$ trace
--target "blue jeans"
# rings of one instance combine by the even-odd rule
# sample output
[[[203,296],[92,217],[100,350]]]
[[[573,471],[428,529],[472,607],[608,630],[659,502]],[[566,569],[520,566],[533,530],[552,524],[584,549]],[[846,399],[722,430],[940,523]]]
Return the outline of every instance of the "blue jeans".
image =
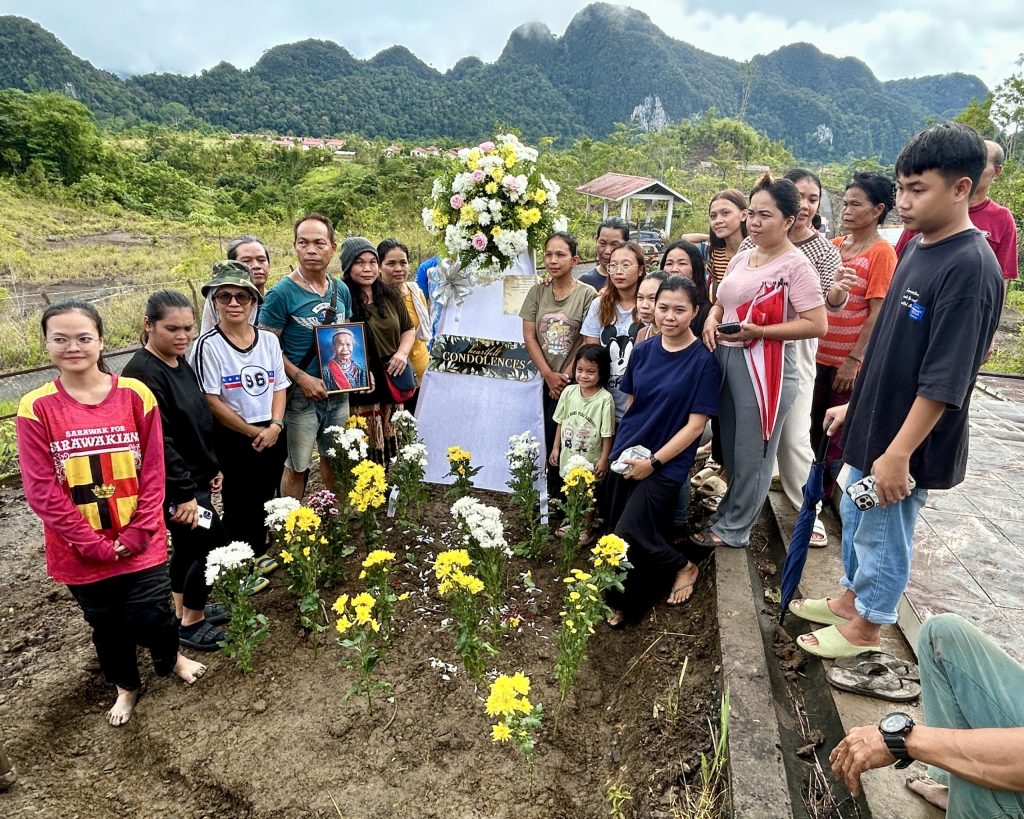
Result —
[[[320,401],[311,401],[296,384],[289,389],[285,415],[285,431],[287,438],[288,453],[285,466],[299,473],[306,472],[310,467],[313,446],[316,445],[321,457],[326,457],[327,450],[332,445],[330,437],[323,431],[329,426],[343,426],[349,417],[349,402],[347,394],[333,394]]]
[[[856,594],[856,608],[861,617],[874,624],[896,623],[899,603],[909,579],[914,529],[920,510],[927,500],[927,490],[915,489],[910,495],[899,502],[861,512],[844,491],[840,507],[842,526],[842,552],[845,574],[839,583]],[[854,483],[863,477],[861,470],[851,467],[849,483]]]
[[[942,614],[926,620],[922,626],[917,646],[926,724],[936,728],[964,729],[1024,727],[1024,700],[1019,696],[1024,687],[1024,668],[980,631],[956,614]],[[947,816],[965,819],[991,819],[995,817],[1024,817],[1024,794],[990,790],[949,773],[949,799]]]

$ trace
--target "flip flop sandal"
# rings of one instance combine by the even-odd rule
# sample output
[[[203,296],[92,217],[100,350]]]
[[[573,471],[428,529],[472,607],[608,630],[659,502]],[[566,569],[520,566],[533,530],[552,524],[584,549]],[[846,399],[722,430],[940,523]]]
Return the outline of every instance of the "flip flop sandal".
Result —
[[[717,512],[720,504],[724,496],[712,496],[701,500],[701,507],[712,513]]]
[[[707,479],[713,476],[716,476],[718,471],[717,467],[706,466],[706,467],[697,472],[690,480],[691,487],[698,488]]]
[[[697,489],[698,494],[704,497],[709,497],[722,496],[726,493],[728,486],[725,481],[716,475],[707,478]]]
[[[850,658],[843,658],[835,660],[835,667],[862,673],[871,673],[871,666],[881,666],[902,679],[912,681],[920,681],[920,676],[918,666],[911,662],[884,652],[875,652]]]
[[[697,575],[692,582],[673,587],[669,595],[670,598],[679,592],[685,591],[687,589],[692,589],[700,578],[700,573],[698,568]],[[684,600],[673,602],[669,599],[666,600],[666,604],[673,607],[678,607],[683,606],[690,602],[693,598],[695,592],[691,591],[690,595]]]
[[[621,612],[617,612],[605,620],[605,624],[612,630],[623,630],[628,624],[627,617]]]
[[[859,646],[851,643],[840,633],[834,624],[810,633],[817,639],[817,645],[808,644],[807,638],[812,635],[802,634],[797,637],[797,644],[801,649],[809,654],[825,659],[833,659],[856,656],[870,652],[880,652],[880,646]]]
[[[788,611],[804,620],[821,625],[840,625],[849,621],[834,613],[827,605],[827,598],[794,600],[789,603]]]
[[[275,558],[268,555],[264,555],[255,559],[254,563],[256,571],[259,575],[265,576],[271,574],[279,568],[279,563]]]
[[[204,620],[190,626],[179,628],[179,643],[194,650],[201,651],[217,651],[225,638],[223,629]]]
[[[879,663],[864,663],[863,666],[871,668],[865,673],[835,666],[827,670],[826,676],[830,684],[841,690],[896,702],[907,702],[918,699],[921,693],[921,686],[916,682],[904,680]]]
[[[719,546],[726,545],[723,541],[718,541],[713,538],[711,528],[708,527],[698,532],[694,533],[690,536],[690,543],[695,546],[705,549],[714,549]]]
[[[809,542],[809,546],[813,548],[824,548],[828,546],[829,541],[827,532],[824,524],[819,520],[815,520],[813,525],[812,532]]]

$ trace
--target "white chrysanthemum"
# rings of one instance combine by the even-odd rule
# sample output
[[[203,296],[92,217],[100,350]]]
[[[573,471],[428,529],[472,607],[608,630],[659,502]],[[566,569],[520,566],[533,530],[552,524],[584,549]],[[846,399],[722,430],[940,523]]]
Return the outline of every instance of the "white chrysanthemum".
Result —
[[[568,218],[561,214],[560,216],[556,217],[552,224],[552,230],[555,232],[567,232],[569,227]]]
[[[511,557],[512,551],[504,537],[504,528],[498,508],[488,506],[469,496],[456,500],[452,507],[452,516],[461,523],[465,535],[473,539],[481,548],[499,550]]]
[[[427,451],[425,445],[421,443],[412,443],[404,446],[400,449],[398,459],[408,462],[416,463],[424,470],[427,466]]]
[[[394,413],[391,419],[392,425],[398,429],[403,429],[418,430],[418,423],[416,418],[409,410],[402,409]]]
[[[247,543],[240,541],[233,541],[227,545],[213,549],[209,553],[206,560],[205,581],[208,586],[212,586],[222,571],[243,565],[247,560],[251,560],[254,556],[253,550]]]
[[[288,515],[295,509],[301,505],[297,499],[287,496],[270,499],[264,505],[264,509],[266,513],[265,525],[271,528],[275,528],[283,525]]]
[[[478,224],[482,226],[486,226],[490,224],[492,220],[490,213],[486,209],[477,214],[477,220]]]
[[[590,471],[594,470],[594,464],[592,463],[583,456],[579,454],[574,454],[569,458],[565,468],[566,473],[577,467],[583,467]]]
[[[452,193],[461,194],[474,184],[472,180],[471,174],[467,172],[463,172],[455,175],[452,184]]]
[[[529,430],[518,435],[514,435],[509,438],[509,449],[506,453],[506,457],[510,470],[516,470],[523,464],[535,465],[537,456],[539,452],[539,442]]]
[[[470,248],[470,241],[466,230],[458,225],[447,225],[445,232],[445,246],[450,253],[454,256],[458,256],[462,251]]]
[[[488,208],[488,200],[482,197],[474,197],[469,203],[472,208],[477,212],[486,211]]]
[[[327,453],[328,457],[336,457],[340,454],[350,461],[357,462],[366,458],[368,451],[368,440],[365,432],[358,428],[349,429],[336,425],[325,428],[324,432],[334,444],[334,453],[329,449]]]
[[[434,222],[432,209],[428,208],[424,208],[422,212],[422,221],[425,228],[432,234],[436,234],[438,230]]]
[[[444,193],[444,189],[440,179],[435,179],[432,187],[431,194],[431,198],[436,201],[440,199]]]

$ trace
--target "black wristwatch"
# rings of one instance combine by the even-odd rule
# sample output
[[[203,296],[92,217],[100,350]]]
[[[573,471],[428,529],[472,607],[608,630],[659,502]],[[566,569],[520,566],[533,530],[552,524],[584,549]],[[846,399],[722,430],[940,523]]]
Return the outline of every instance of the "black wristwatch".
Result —
[[[657,472],[663,468],[664,463],[652,454],[649,458],[649,461],[652,467],[653,471]]]
[[[892,712],[883,717],[879,722],[878,727],[888,751],[897,761],[893,767],[900,769],[906,768],[914,761],[907,751],[905,740],[915,726],[914,719],[904,712]]]

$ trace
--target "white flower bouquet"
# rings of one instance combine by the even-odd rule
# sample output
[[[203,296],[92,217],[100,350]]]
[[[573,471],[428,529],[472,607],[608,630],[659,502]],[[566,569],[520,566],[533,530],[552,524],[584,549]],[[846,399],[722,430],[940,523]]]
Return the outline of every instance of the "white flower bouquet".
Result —
[[[459,262],[477,284],[488,284],[502,278],[518,256],[541,247],[550,232],[567,229],[567,220],[558,213],[559,185],[543,176],[537,166],[538,151],[522,144],[516,136],[506,133],[472,148],[460,150],[447,172],[434,182],[428,207],[423,210],[423,222],[428,231],[441,239],[443,254]]]

